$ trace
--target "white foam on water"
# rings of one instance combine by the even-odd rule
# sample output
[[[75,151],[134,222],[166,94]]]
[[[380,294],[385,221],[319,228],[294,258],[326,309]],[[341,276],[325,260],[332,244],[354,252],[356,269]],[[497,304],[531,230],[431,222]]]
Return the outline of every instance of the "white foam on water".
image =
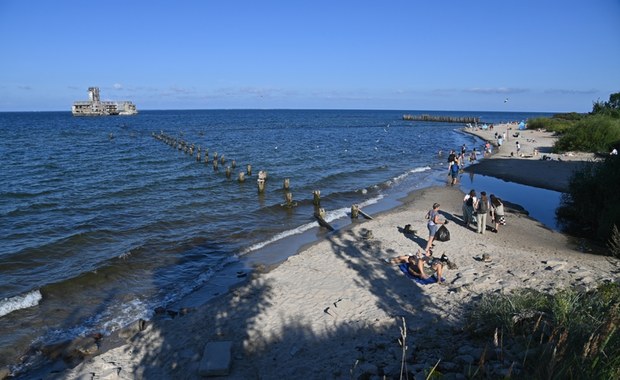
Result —
[[[8,314],[14,311],[18,310],[32,307],[37,306],[42,299],[42,293],[37,289],[22,295],[6,298],[0,300],[0,317]]]

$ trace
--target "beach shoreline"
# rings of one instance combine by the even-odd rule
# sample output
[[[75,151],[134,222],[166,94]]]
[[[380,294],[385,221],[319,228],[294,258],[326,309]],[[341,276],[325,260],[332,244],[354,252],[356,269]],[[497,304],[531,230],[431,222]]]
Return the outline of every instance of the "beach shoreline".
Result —
[[[54,366],[42,368],[39,376],[71,379],[93,374],[103,378],[149,378],[197,378],[207,342],[231,342],[230,378],[270,378],[295,377],[350,378],[352,374],[385,374],[389,378],[400,370],[400,347],[397,342],[402,324],[406,323],[411,349],[417,357],[410,370],[417,374],[429,369],[440,359],[454,366],[442,364],[441,371],[458,373],[464,365],[457,358],[464,354],[474,356],[477,350],[464,334],[462,316],[478,294],[496,291],[506,292],[525,286],[552,292],[563,286],[593,287],[598,282],[612,277],[612,267],[607,258],[580,253],[569,237],[540,227],[538,223],[517,210],[507,210],[508,225],[495,234],[480,235],[461,225],[462,192],[458,187],[441,186],[414,190],[402,199],[402,205],[374,215],[374,219],[355,222],[303,247],[283,262],[268,268],[256,268],[247,280],[202,306],[189,310],[162,311],[150,321],[140,322],[98,342],[99,348],[72,369],[58,360]],[[440,202],[443,217],[450,221],[451,241],[437,243],[436,256],[446,253],[459,269],[446,272],[447,285],[419,285],[408,279],[397,268],[384,264],[384,258],[413,253],[424,246],[427,236],[424,215],[433,202]],[[434,339],[439,332],[451,334],[464,342],[455,352]],[[402,234],[402,228],[409,223],[417,233],[413,235]],[[487,263],[477,260],[484,253],[490,254],[494,261]],[[476,173],[494,176],[486,168],[477,166]],[[496,154],[481,162],[494,162],[500,155]],[[551,265],[554,276],[546,276]],[[516,165],[510,158],[507,165]],[[543,161],[530,160],[538,165]]]
[[[526,185],[562,192],[567,192],[571,175],[589,162],[599,160],[594,154],[579,152],[567,152],[562,154],[552,153],[552,148],[557,138],[554,133],[540,130],[518,130],[516,123],[495,125],[492,129],[482,129],[464,128],[463,132],[473,135],[491,143],[493,151],[491,155],[484,157],[489,159],[484,159],[465,167],[466,172],[490,176]],[[507,139],[503,141],[502,147],[498,147],[497,140],[495,134],[505,135]],[[520,152],[517,152],[516,143],[520,143]],[[513,136],[519,132],[519,137]]]

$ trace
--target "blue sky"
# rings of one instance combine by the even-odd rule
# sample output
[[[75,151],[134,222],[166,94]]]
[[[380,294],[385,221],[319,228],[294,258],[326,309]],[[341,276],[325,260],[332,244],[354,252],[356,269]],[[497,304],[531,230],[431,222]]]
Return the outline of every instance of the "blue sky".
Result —
[[[531,0],[429,1],[236,1],[75,1],[0,0],[0,111],[28,111],[69,110],[73,101],[86,99],[88,86],[99,86],[104,100],[132,100],[140,109],[226,109],[230,108],[355,109],[590,112],[593,100],[608,100],[610,93],[620,92],[620,0],[577,1]]]

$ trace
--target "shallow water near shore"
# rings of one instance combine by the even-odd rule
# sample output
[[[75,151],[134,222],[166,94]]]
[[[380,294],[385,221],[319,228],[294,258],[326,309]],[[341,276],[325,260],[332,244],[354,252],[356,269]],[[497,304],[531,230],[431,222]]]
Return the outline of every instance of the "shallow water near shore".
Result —
[[[397,199],[412,190],[441,183],[437,174],[444,171],[446,157],[436,154],[465,144],[473,148],[480,140],[456,131],[461,125],[402,121],[402,111],[146,111],[134,117],[75,118],[68,112],[16,113],[0,114],[0,157],[5,165],[0,177],[0,308],[0,365],[15,364],[19,356],[32,344],[47,344],[95,332],[108,333],[138,318],[149,318],[157,306],[171,306],[184,300],[205,301],[197,290],[210,288],[204,294],[217,295],[246,274],[248,264],[275,263],[325,234],[313,219],[312,191],[319,189],[328,220],[337,227],[351,223],[346,214],[354,202],[371,214],[398,205]],[[162,132],[203,147],[202,161],[152,137]],[[254,174],[243,183],[225,177],[223,168],[235,159],[238,173],[251,163]],[[485,121],[496,122],[522,119],[536,114],[478,113]],[[289,178],[296,208],[283,208],[282,179]],[[258,170],[269,172],[267,191],[259,195],[255,183]],[[216,151],[227,158],[217,171],[203,157],[208,147],[211,160]]]

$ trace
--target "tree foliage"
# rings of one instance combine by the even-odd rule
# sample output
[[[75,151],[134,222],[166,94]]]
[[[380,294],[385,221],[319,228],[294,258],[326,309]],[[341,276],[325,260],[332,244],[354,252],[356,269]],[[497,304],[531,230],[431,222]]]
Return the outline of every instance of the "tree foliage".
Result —
[[[595,153],[600,152],[608,152],[614,147],[620,145],[620,118],[614,118],[602,113],[594,115],[591,115],[577,122],[569,128],[566,129],[554,147],[554,152],[576,151],[591,152]]]
[[[575,172],[570,180],[568,193],[563,195],[562,202],[556,213],[559,223],[571,233],[605,242],[611,238],[614,225],[620,226],[620,191],[617,190],[620,183],[620,156],[608,156],[604,161],[587,163],[582,169]]]
[[[591,114],[598,115],[604,115],[616,118],[620,118],[620,92],[609,95],[609,101],[605,102],[598,101],[593,103],[593,108]]]

